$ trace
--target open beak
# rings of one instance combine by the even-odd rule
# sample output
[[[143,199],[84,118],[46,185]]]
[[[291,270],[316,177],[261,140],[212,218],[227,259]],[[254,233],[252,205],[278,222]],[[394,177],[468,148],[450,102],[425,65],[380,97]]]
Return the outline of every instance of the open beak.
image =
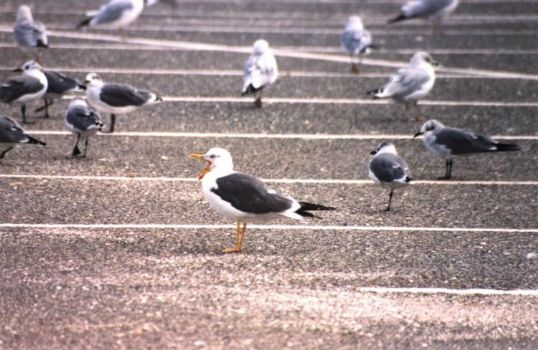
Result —
[[[197,153],[193,153],[188,156],[189,160],[190,159],[201,161],[206,161],[206,165],[205,166],[200,172],[197,177],[198,180],[200,180],[209,172],[210,168],[210,162],[206,160],[203,154]]]
[[[423,132],[422,132],[418,131],[420,132],[415,133],[413,137],[414,138],[415,138],[423,134]]]

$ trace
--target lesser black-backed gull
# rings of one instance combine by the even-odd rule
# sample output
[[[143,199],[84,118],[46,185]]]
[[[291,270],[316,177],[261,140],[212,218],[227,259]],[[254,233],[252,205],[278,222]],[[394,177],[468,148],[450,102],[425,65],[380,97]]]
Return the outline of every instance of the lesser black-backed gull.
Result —
[[[302,220],[306,217],[316,217],[308,211],[323,210],[334,210],[334,208],[305,202],[299,202],[291,197],[279,195],[274,191],[266,188],[262,181],[255,177],[234,171],[232,157],[227,150],[220,148],[213,148],[204,154],[193,153],[189,158],[207,162],[205,166],[197,178],[201,181],[204,196],[214,210],[228,219],[236,221],[236,241],[233,247],[226,249],[222,252],[228,253],[241,251],[242,245],[247,223],[255,221],[263,221],[281,217],[285,217]]]

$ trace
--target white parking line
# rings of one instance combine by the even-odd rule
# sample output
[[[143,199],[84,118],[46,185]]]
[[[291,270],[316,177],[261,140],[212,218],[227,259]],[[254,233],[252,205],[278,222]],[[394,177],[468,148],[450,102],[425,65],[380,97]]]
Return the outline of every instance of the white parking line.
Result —
[[[346,231],[369,232],[432,232],[471,233],[538,233],[538,229],[534,228],[512,229],[514,228],[479,228],[475,227],[471,228],[457,227],[420,227],[370,226],[353,226],[325,225],[265,225],[253,224],[248,226],[249,229],[262,230],[281,230],[288,231],[292,230],[297,231],[303,230],[316,231]],[[0,229],[5,228],[66,229],[129,229],[133,230],[146,229],[220,229],[231,229],[236,227],[234,225],[224,224],[217,224],[213,225],[209,224],[37,224],[1,223]]]
[[[381,100],[342,98],[341,99],[329,98],[294,98],[272,97],[268,97],[263,100],[265,104],[338,104],[365,105],[383,105],[392,104],[392,101]],[[509,102],[487,101],[456,101],[434,100],[423,100],[419,104],[425,106],[462,106],[485,107],[538,107],[538,102]],[[180,96],[179,96],[161,96],[165,102],[183,102],[206,103],[252,103],[252,99],[241,97],[231,97],[227,96],[219,97]],[[75,98],[72,96],[63,96],[64,99],[70,99]]]
[[[410,287],[406,288],[398,287],[360,287],[356,289],[361,292],[388,294],[418,294],[435,295],[440,294],[466,296],[507,296],[538,297],[538,290],[526,289],[505,290],[487,289],[478,288],[464,289],[434,288],[430,288]]]
[[[56,32],[50,33],[50,36],[64,37],[70,38],[114,42],[127,43],[152,46],[160,46],[189,49],[193,50],[204,51],[223,52],[250,53],[251,48],[224,45],[168,40],[161,40],[145,38],[124,38],[120,36],[90,33],[72,32]],[[513,72],[497,71],[478,69],[465,69],[440,67],[436,71],[446,73],[492,77],[501,77],[528,80],[538,80],[538,75]],[[285,57],[310,60],[317,60],[349,64],[349,57],[338,55],[319,54],[284,50],[275,50],[275,55]],[[396,68],[406,64],[405,62],[400,62],[376,59],[363,59],[361,64],[383,67],[389,67]],[[11,32],[12,28],[5,26],[0,26],[0,32]]]
[[[47,180],[94,181],[109,181],[132,182],[184,182],[188,183],[199,182],[196,178],[172,177],[112,176],[73,175],[52,175],[30,174],[0,174],[0,179],[18,179],[41,180]],[[538,186],[538,181],[457,181],[417,180],[412,182],[412,185],[428,185],[455,186],[467,185],[474,186]],[[260,179],[266,183],[279,184],[313,184],[336,185],[357,185],[361,186],[366,185],[373,185],[372,180],[362,179]]]
[[[192,132],[160,132],[156,131],[152,132],[134,131],[118,131],[120,132],[97,134],[104,137],[160,137],[183,138],[236,138],[269,139],[289,139],[312,140],[406,140],[413,140],[412,135],[400,134],[292,134],[274,134],[252,133],[224,133]],[[499,140],[511,140],[534,141],[538,140],[538,135],[493,135],[492,138]],[[72,135],[70,132],[57,130],[27,130],[31,135]]]

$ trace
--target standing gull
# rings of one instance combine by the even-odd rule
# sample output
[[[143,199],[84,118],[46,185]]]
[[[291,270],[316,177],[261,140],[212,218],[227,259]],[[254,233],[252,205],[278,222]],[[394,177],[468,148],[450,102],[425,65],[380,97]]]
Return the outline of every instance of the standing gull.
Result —
[[[88,103],[100,112],[111,113],[110,127],[109,132],[113,133],[116,119],[116,114],[125,114],[133,111],[143,106],[152,104],[163,101],[161,97],[152,92],[144,90],[139,90],[125,84],[105,83],[96,73],[91,73],[87,75],[85,82],[87,86],[86,91]]]
[[[436,76],[433,66],[438,64],[427,52],[417,52],[412,57],[408,66],[398,70],[398,72],[390,77],[388,82],[381,87],[367,92],[367,94],[373,96],[374,99],[389,98],[397,102],[405,104],[407,110],[416,109],[418,100],[426,96],[432,89],[434,85]],[[418,120],[418,114],[414,117]]]
[[[350,16],[341,35],[341,48],[350,55],[351,63],[351,73],[359,73],[360,55],[365,55],[369,53],[371,48],[374,48],[372,44],[372,37],[369,31],[365,30],[362,20],[359,16]],[[354,63],[354,56],[358,56],[358,62]]]
[[[104,126],[97,111],[87,105],[87,104],[83,99],[75,98],[70,102],[65,115],[65,126],[68,130],[77,135],[76,142],[72,152],[73,157],[81,156],[82,157],[86,157],[89,137],[95,135]],[[85,140],[84,152],[82,153],[79,148],[79,144],[81,138]]]
[[[53,71],[47,70],[43,70],[48,82],[46,93],[43,97],[44,105],[33,112],[40,112],[45,110],[45,118],[50,118],[48,107],[54,104],[54,99],[61,97],[65,94],[69,92],[78,91],[85,91],[86,87],[79,82],[75,79],[66,76],[60,73]]]
[[[262,92],[265,87],[274,83],[278,77],[278,69],[276,60],[270,47],[266,40],[260,39],[255,42],[252,53],[246,61],[245,61],[243,73],[243,83],[242,96],[251,95],[251,94],[255,96],[255,108],[262,108]]]
[[[409,169],[407,163],[402,158],[398,156],[395,146],[391,143],[382,143],[370,154],[374,155],[369,164],[368,173],[369,177],[377,184],[390,189],[388,205],[385,211],[390,211],[393,194],[394,189],[403,187],[408,185],[412,179],[409,176]]]
[[[147,6],[155,4],[157,0],[111,0],[106,4],[102,5],[99,10],[88,15],[89,16],[77,25],[77,29],[88,26],[89,27],[95,27],[95,26],[107,29],[117,29],[125,27],[137,19],[143,11],[145,5]]]
[[[400,14],[388,21],[389,24],[406,20],[418,18],[429,20],[435,25],[440,25],[443,19],[455,10],[460,0],[412,0],[402,6]]]
[[[40,22],[34,20],[29,6],[23,5],[18,8],[16,18],[16,22],[13,30],[14,40],[17,45],[21,47],[40,48],[48,48],[47,28]]]
[[[521,151],[520,147],[516,144],[498,143],[487,136],[483,136],[475,134],[471,131],[461,129],[445,127],[442,123],[436,120],[428,120],[414,136],[415,137],[422,135],[424,144],[429,151],[446,159],[445,168],[445,176],[438,179],[450,179],[452,174],[453,157],[456,156],[488,152]]]
[[[227,150],[220,148],[213,148],[204,154],[191,154],[189,158],[206,162],[205,166],[198,176],[201,183],[204,196],[212,208],[220,214],[229,219],[236,221],[236,242],[234,246],[223,250],[224,253],[239,252],[241,250],[247,222],[258,221],[264,221],[282,217],[302,220],[306,217],[316,217],[308,211],[323,210],[335,210],[333,208],[311,203],[299,202],[291,197],[279,195],[274,191],[266,188],[262,182],[255,177],[234,171],[232,157]]]
[[[22,123],[29,123],[26,118],[26,104],[38,100],[43,97],[47,89],[48,85],[47,79],[43,72],[42,67],[34,61],[29,61],[20,68],[16,69],[17,72],[22,71],[22,75],[11,77],[0,86],[0,100],[7,104],[16,103],[21,104]]]
[[[0,160],[17,144],[36,144],[44,146],[47,144],[36,139],[26,133],[18,123],[12,119],[8,117],[4,116],[0,116]]]

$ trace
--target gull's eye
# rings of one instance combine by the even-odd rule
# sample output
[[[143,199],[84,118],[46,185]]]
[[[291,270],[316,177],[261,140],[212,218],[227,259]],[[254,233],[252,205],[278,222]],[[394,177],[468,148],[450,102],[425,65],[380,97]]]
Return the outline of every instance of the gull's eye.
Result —
[[[216,155],[213,154],[209,156],[209,158],[214,159],[216,158]]]

